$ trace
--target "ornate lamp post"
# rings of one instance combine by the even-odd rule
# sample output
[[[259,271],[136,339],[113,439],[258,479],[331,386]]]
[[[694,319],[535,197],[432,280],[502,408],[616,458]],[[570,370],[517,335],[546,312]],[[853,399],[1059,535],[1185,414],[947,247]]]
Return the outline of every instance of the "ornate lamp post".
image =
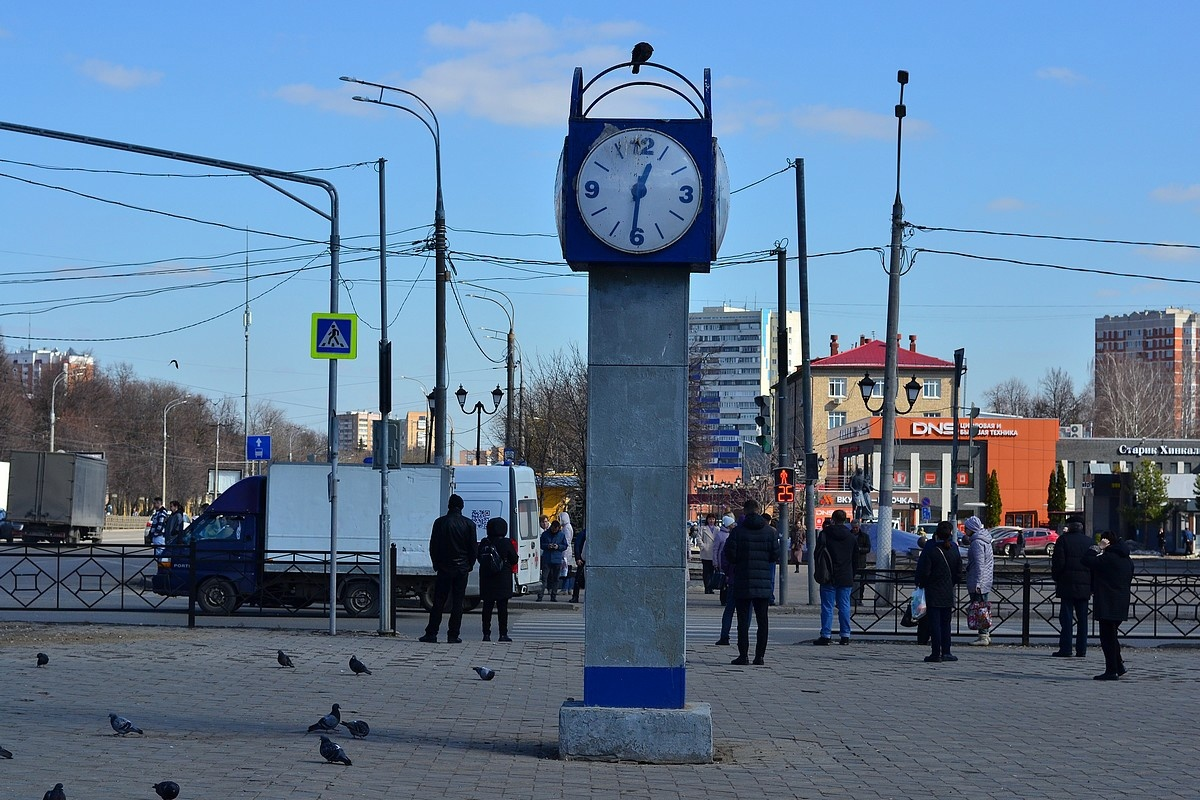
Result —
[[[468,394],[461,384],[455,394],[461,409],[468,414],[475,414],[477,418],[477,430],[475,454],[475,464],[479,465],[481,461],[481,421],[482,415],[491,415],[496,413],[504,396],[504,392],[498,384],[491,394],[494,404],[492,410],[487,410],[481,401],[477,401],[469,412],[465,406]]]

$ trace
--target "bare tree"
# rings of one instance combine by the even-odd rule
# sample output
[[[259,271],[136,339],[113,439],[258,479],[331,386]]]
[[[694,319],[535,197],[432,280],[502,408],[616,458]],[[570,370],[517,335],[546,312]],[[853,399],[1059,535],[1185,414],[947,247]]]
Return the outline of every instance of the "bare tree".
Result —
[[[989,406],[989,410],[1002,414],[1007,414],[1017,416],[1029,416],[1033,409],[1033,395],[1028,385],[1019,378],[1013,377],[986,390],[983,395],[985,403]]]
[[[1143,359],[1123,357],[1109,352],[1097,357],[1094,367],[1095,405],[1095,435],[1125,438],[1157,438],[1174,436],[1177,429],[1174,411],[1174,395],[1170,370]]]
[[[585,519],[587,469],[586,456],[588,385],[587,364],[575,344],[568,349],[538,359],[529,372],[523,404],[523,441],[520,446],[526,462],[533,469],[542,483],[547,475],[574,475],[578,483],[577,495],[573,498],[573,513],[581,520]],[[503,418],[498,418],[498,423],[503,426]]]
[[[1039,394],[1034,400],[1031,409],[1035,417],[1056,418],[1064,425],[1078,422],[1081,408],[1083,404],[1080,395],[1076,393],[1072,377],[1063,368],[1049,368],[1039,381]]]

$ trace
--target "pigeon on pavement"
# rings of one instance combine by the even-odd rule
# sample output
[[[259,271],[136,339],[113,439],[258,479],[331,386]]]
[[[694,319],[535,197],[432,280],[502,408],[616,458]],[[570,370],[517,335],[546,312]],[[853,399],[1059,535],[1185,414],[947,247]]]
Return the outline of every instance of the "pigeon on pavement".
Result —
[[[638,74],[641,64],[647,62],[653,53],[653,48],[648,42],[639,42],[634,46],[631,56],[631,61],[633,62],[632,71],[633,74]]]
[[[13,758],[13,754],[2,746],[0,746],[0,758],[11,759]]]
[[[473,668],[478,674],[481,679],[485,681],[491,681],[495,676],[495,671],[489,668],[477,666]]]
[[[356,655],[352,655],[349,661],[349,666],[353,673],[357,675],[365,674],[370,675],[372,674],[363,662],[358,659]]]
[[[364,721],[356,720],[350,721],[342,721],[341,725],[345,726],[351,733],[353,738],[364,738],[369,734],[370,730],[369,725]]]
[[[294,664],[288,655],[283,650],[278,650],[277,655],[277,661],[281,668],[294,668]]]
[[[321,731],[332,731],[338,728],[340,721],[340,708],[339,704],[333,703],[331,712],[320,719],[315,723],[308,727],[308,732]]]
[[[49,656],[43,652],[37,652],[36,657],[37,667],[43,667],[49,664]]]
[[[349,766],[353,764],[342,747],[338,744],[332,741],[328,736],[321,735],[320,754],[330,763],[341,763]]]
[[[114,713],[109,713],[110,724],[116,735],[124,736],[129,733],[136,733],[144,735],[144,731],[138,727],[134,725],[132,721]]]
[[[164,800],[174,800],[178,797],[180,790],[179,785],[172,781],[163,781],[154,785],[153,788],[157,795]]]
[[[66,800],[66,796],[63,790],[63,783],[56,783],[53,789],[46,791],[43,797],[43,800]]]

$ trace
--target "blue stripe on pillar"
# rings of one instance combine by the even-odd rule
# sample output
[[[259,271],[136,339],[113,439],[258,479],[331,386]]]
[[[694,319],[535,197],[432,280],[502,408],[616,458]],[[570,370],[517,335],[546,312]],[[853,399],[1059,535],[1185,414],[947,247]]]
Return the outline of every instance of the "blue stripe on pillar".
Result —
[[[683,708],[685,704],[686,670],[684,666],[674,667],[626,667],[584,666],[584,705],[623,708]]]

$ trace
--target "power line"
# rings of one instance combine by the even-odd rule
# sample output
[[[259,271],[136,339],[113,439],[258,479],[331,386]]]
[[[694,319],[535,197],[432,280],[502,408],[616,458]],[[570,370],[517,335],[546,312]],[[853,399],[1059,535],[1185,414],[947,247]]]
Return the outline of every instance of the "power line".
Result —
[[[1055,264],[973,254],[956,251],[949,251],[919,248],[912,251],[913,259],[920,253],[926,253],[946,255],[976,260],[1051,269],[1070,272],[1147,280],[1162,282],[1200,285],[1200,279],[1173,278],[1157,275],[1130,273],[1092,268],[1074,267]]]
[[[0,163],[4,163],[51,171],[88,173],[93,174],[107,174],[142,177],[189,178],[245,178],[253,176],[242,173],[163,173],[77,167],[55,166],[0,158]],[[292,171],[296,174],[303,174],[337,170],[365,166],[372,166],[377,163],[372,161]]]
[[[1200,249],[1200,245],[1181,243],[1169,243],[1145,241],[1112,239],[1089,237],[1075,237],[1058,235],[995,231],[980,229],[961,229],[945,227],[923,226],[905,222],[904,227],[923,232],[942,232],[961,233],[994,236],[1092,243],[1171,248],[1192,249]]]

